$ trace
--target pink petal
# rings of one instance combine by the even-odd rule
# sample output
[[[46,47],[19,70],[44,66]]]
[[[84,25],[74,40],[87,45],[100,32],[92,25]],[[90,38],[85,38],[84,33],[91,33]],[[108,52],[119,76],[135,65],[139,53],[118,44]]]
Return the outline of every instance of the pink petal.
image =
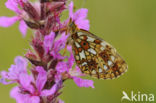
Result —
[[[78,27],[78,28],[86,30],[89,30],[89,20],[86,19],[88,11],[88,10],[83,8],[78,10],[73,14],[73,3],[72,1],[69,5],[69,17],[73,19],[71,20],[75,22],[75,23]],[[69,22],[68,19],[67,21]]]
[[[67,48],[70,53],[70,57],[69,57],[67,62],[59,62],[56,67],[56,70],[61,73],[66,72],[67,70],[67,72],[71,69],[73,65],[75,60],[74,59],[74,55],[73,55],[71,46],[67,46]]]
[[[12,98],[16,99],[17,103],[23,103],[23,99],[24,98],[23,95],[20,94],[20,90],[19,87],[15,87],[11,90],[10,95]],[[23,98],[22,98],[23,97]]]
[[[71,53],[72,53],[72,46],[67,46],[67,50]]]
[[[88,12],[88,10],[84,8],[77,10],[74,14],[74,19],[73,17],[74,20],[81,19],[86,19]]]
[[[19,69],[18,66],[18,65],[11,65],[11,68],[10,66],[9,71],[7,75],[8,75],[8,80],[19,80],[19,73],[22,73],[23,71],[23,69]]]
[[[4,71],[0,72],[0,74],[2,78],[0,79],[0,83],[2,83],[6,85],[9,84],[13,83],[18,82],[20,78],[20,74],[28,73],[27,72],[26,70],[27,64],[26,58],[25,60],[23,57],[17,56],[15,59],[15,65],[11,65],[10,69],[9,67],[9,72]],[[7,81],[8,80],[10,81]]]
[[[44,90],[41,92],[41,96],[47,96],[52,95],[56,92],[57,88],[57,84],[54,84],[50,90]]]
[[[27,100],[26,98],[24,103],[40,103],[40,98],[37,96],[29,96],[28,98],[27,96]]]
[[[40,2],[34,2],[30,4],[32,4],[32,5],[36,10],[39,14],[40,16],[41,14],[40,15],[41,11],[40,13],[41,9],[40,5],[41,7]],[[29,0],[22,0],[25,2],[29,2]]]
[[[86,30],[89,30],[89,26],[90,28],[89,24],[89,20],[85,19],[77,19],[75,22],[75,23],[78,27],[78,28]]]
[[[55,83],[57,83],[58,84],[61,80],[62,82],[62,74],[60,72],[56,72],[58,73],[55,75]]]
[[[51,51],[50,53],[54,58],[55,59],[62,60],[66,58],[66,57],[61,55],[60,53],[55,51]]]
[[[23,88],[31,93],[33,93],[35,91],[32,85],[31,86],[32,79],[33,81],[32,77],[25,73],[21,73],[19,78],[20,82],[20,83],[22,87]]]
[[[19,17],[17,16],[11,17],[7,17],[4,16],[0,17],[0,26],[3,27],[8,27],[12,25],[17,21],[19,20]]]
[[[20,13],[20,11],[18,7],[18,4],[16,0],[8,0],[5,4],[7,8],[17,13]]]
[[[22,94],[21,89],[20,91],[19,87],[15,87],[11,90],[10,95],[13,99],[14,98],[17,102],[18,103],[40,103],[40,98],[37,96],[32,96],[29,94]]]
[[[53,42],[54,42],[55,34],[54,31],[53,33],[52,31],[49,35],[45,36],[44,41],[44,48],[47,54],[52,48]]]
[[[8,72],[4,71],[1,71],[0,74],[1,77],[7,79],[9,79]]]
[[[60,39],[55,41],[53,49],[50,53],[56,60],[56,58],[59,59],[63,59],[65,58],[61,55],[60,55],[59,51],[65,47],[67,39],[69,35],[67,35],[64,33],[63,33],[60,38]]]
[[[59,103],[64,103],[64,100],[63,102],[60,98],[58,102]]]
[[[15,81],[19,80],[19,75],[22,73],[27,73],[26,67],[27,69],[27,63],[26,59],[23,58],[19,56],[18,55],[15,59],[15,65],[11,65],[10,69],[9,67],[9,72],[3,71],[2,71],[0,75],[5,79],[7,79],[15,82]]]
[[[31,81],[32,81],[30,76],[27,74],[24,73],[20,75],[20,83],[25,89],[29,86],[31,85]]]
[[[59,62],[56,67],[56,70],[61,73],[66,72],[64,71],[68,71],[68,68],[66,62]]]
[[[28,63],[27,65],[27,60],[24,58],[20,56],[17,56],[14,61],[15,63],[18,67],[17,69],[20,71],[22,71],[26,72],[27,71],[27,67]]]
[[[85,76],[85,74],[83,74],[78,66],[76,66],[75,69],[70,70],[69,74],[72,76]]]
[[[14,61],[15,63],[15,65],[11,65],[10,69],[9,67],[9,72],[8,73],[9,79],[16,80],[20,79],[19,78],[19,75],[22,73],[27,73],[27,60],[24,58],[20,56],[17,56]]]
[[[73,5],[74,5],[72,1],[71,2],[69,5],[69,17],[72,18],[73,18]]]
[[[70,53],[70,57],[68,59],[67,66],[68,64],[68,69],[71,69],[73,65],[75,60],[74,57],[73,53],[72,52],[72,47],[70,46],[68,46],[67,49]]]
[[[71,20],[75,22],[75,23],[78,27],[78,28],[86,30],[89,30],[89,20],[86,19],[88,11],[88,10],[83,8],[78,10],[74,13],[73,12],[73,2],[71,2],[69,6],[69,17],[73,19]],[[69,22],[68,19],[67,21]]]
[[[93,81],[91,80],[85,80],[78,77],[73,77],[74,82],[78,85],[76,86],[83,87],[90,87],[94,88]]]
[[[21,20],[19,25],[19,29],[23,36],[24,37],[25,37],[27,32],[27,28],[28,28],[26,24],[23,20]]]
[[[39,66],[37,67],[36,68],[36,69],[38,72],[39,73],[37,77],[36,84],[38,90],[40,93],[43,88],[47,80],[47,72],[43,69],[44,68]]]
[[[84,76],[84,74],[83,74],[78,66],[75,67],[77,68],[75,68],[77,72],[78,74],[79,72],[79,76]]]
[[[58,52],[65,47],[66,44],[65,44],[69,35],[66,35],[66,33],[63,33],[60,38],[59,40],[55,41],[54,50],[56,52]]]
[[[6,81],[6,79],[5,78],[1,78],[0,81],[0,83],[4,84],[2,85],[6,85],[11,84],[16,82],[14,81]]]

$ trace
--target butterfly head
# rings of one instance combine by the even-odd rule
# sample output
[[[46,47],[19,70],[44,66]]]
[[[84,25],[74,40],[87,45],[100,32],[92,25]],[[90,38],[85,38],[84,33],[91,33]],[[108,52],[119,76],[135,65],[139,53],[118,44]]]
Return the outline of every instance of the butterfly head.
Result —
[[[71,19],[73,18],[70,18],[67,28],[68,28],[67,31],[71,34],[76,33],[76,32],[78,29],[77,25],[74,23],[76,22]]]

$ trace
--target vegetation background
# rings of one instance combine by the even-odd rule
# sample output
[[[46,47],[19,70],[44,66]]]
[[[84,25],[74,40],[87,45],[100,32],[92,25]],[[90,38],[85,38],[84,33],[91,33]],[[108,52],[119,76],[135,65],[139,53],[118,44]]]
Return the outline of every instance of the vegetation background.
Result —
[[[129,66],[128,71],[124,75],[117,79],[111,80],[99,80],[88,77],[90,79],[94,80],[95,85],[95,89],[89,88],[80,88],[76,86],[74,82],[69,80],[65,82],[65,86],[63,89],[63,93],[60,98],[66,102],[64,103],[120,103],[122,95],[122,91],[124,91],[130,95],[130,91],[134,91],[136,94],[139,90],[142,93],[152,93],[156,95],[156,0],[75,0],[75,5],[76,9],[83,7],[88,8],[89,12],[88,17],[90,21],[91,32],[107,41],[114,46],[127,62]],[[18,55],[22,55],[23,56],[29,46],[29,41],[32,33],[29,29],[27,37],[23,38],[18,29],[18,22],[14,26],[7,28],[0,28],[0,70],[7,70],[13,62],[14,58]],[[0,84],[0,103],[16,103],[15,100],[10,98],[9,92],[14,85],[9,85],[3,86],[5,85]],[[6,8],[4,4],[7,0],[0,0],[0,16],[12,16],[15,14]],[[129,103],[131,102],[125,100],[121,103]]]

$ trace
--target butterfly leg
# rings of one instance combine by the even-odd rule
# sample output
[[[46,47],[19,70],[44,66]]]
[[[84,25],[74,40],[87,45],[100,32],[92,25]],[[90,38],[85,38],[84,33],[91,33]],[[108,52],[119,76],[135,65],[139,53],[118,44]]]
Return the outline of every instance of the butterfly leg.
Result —
[[[70,36],[69,36],[66,43],[63,53],[63,57],[65,55],[67,50],[67,46],[72,44],[72,41]]]
[[[69,44],[66,43],[63,53],[63,57],[64,56],[67,50],[67,45]]]

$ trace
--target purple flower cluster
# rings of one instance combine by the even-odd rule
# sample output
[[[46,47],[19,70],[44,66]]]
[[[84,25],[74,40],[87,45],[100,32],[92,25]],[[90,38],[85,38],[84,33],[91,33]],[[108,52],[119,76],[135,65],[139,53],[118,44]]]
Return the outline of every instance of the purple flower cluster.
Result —
[[[25,37],[27,32],[27,28],[33,29],[34,33],[30,45],[33,49],[28,50],[24,57],[18,56],[15,59],[15,64],[11,65],[11,66],[8,70],[8,72],[4,71],[0,71],[0,83],[6,85],[14,83],[19,84],[11,90],[10,95],[12,98],[16,99],[17,103],[65,103],[57,97],[61,94],[61,90],[63,87],[63,82],[69,79],[71,79],[75,82],[77,86],[82,87],[90,87],[94,88],[92,80],[85,80],[80,78],[80,76],[86,76],[80,72],[80,68],[74,65],[74,56],[72,52],[72,49],[70,45],[67,46],[67,49],[71,56],[64,56],[61,52],[65,47],[67,39],[70,34],[67,34],[65,28],[67,28],[69,20],[72,19],[78,27],[89,31],[89,20],[86,19],[88,10],[83,8],[78,10],[74,13],[73,10],[73,1],[68,5],[66,0],[41,0],[37,2],[31,2],[27,0],[8,0],[5,4],[7,8],[15,12],[17,16],[9,17],[0,17],[0,26],[4,27],[8,27],[12,25],[17,21],[20,21],[19,28],[20,31]],[[69,10],[69,18],[61,22],[61,15],[64,10]],[[32,65],[28,67],[28,63]]]

